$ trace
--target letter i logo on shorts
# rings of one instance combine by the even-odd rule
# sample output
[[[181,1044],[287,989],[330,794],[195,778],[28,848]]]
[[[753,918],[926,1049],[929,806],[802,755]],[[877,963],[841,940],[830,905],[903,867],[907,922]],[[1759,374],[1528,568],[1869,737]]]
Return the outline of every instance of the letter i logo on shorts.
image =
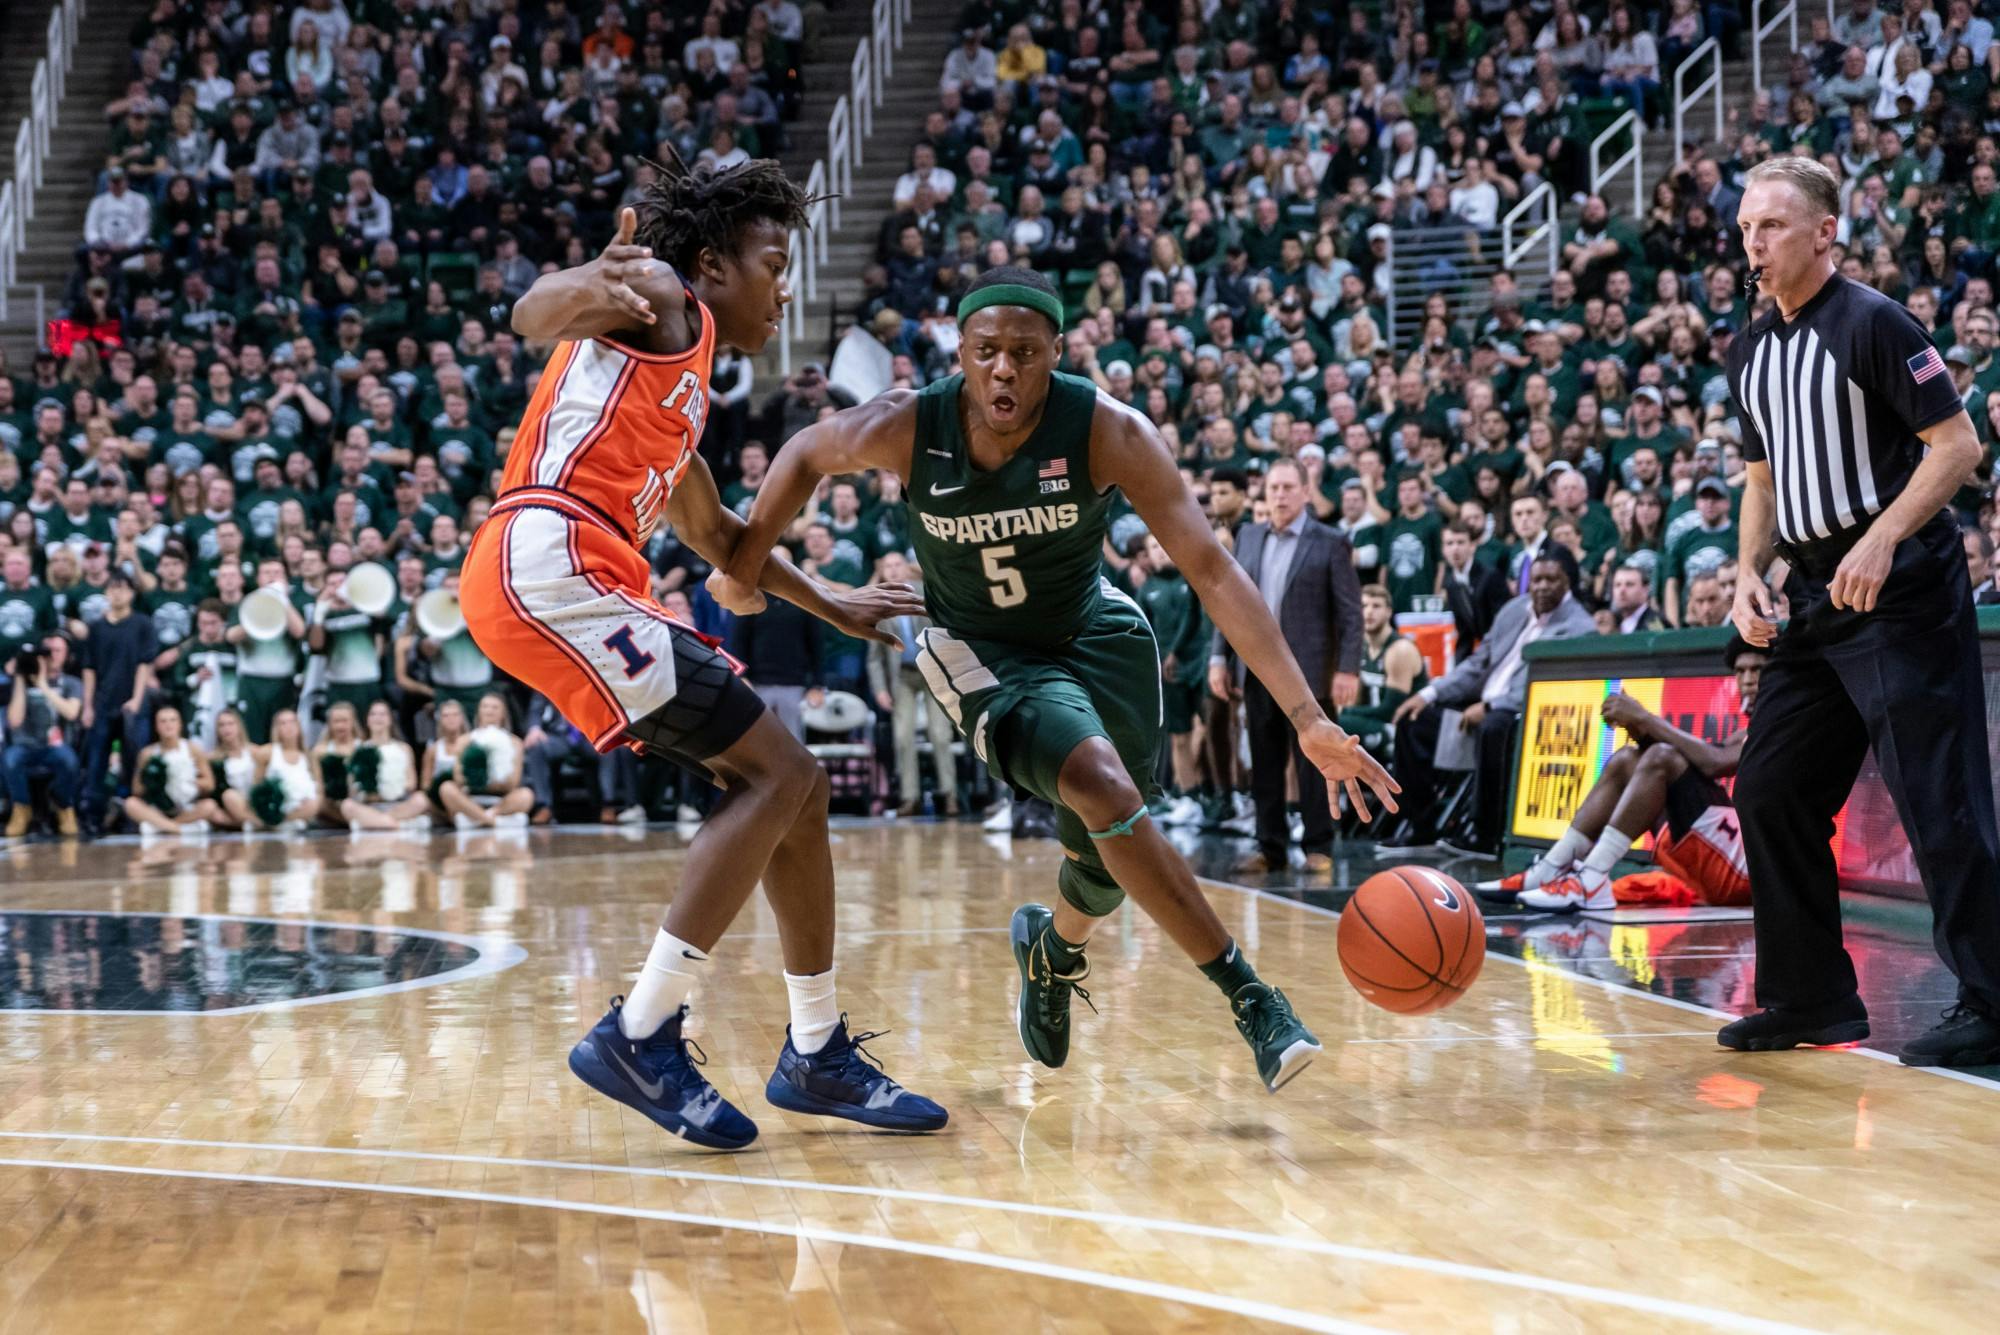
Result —
[[[604,640],[604,644],[620,656],[628,679],[636,677],[640,672],[657,661],[655,655],[637,647],[634,628],[628,623],[623,625],[615,632]]]

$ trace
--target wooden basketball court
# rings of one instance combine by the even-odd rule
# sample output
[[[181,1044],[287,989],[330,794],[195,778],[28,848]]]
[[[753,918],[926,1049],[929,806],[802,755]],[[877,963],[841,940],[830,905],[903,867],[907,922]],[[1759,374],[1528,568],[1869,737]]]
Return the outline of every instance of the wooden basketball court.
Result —
[[[675,879],[683,841],[670,831],[68,846],[36,844],[0,852],[0,1332],[703,1331],[1967,1331],[1990,1328],[2000,1288],[1990,1229],[2000,1210],[2000,1084],[1904,1069],[1857,1051],[1744,1057],[1714,1047],[1714,1015],[1591,978],[1590,952],[1496,954],[1465,1001],[1437,1015],[1403,1020],[1368,1008],[1339,977],[1328,910],[1243,889],[1212,889],[1225,920],[1328,1045],[1321,1062],[1275,1098],[1264,1093],[1221,1000],[1141,916],[1101,935],[1070,1067],[1051,1073],[1028,1062],[1013,1032],[1009,912],[1052,893],[1055,846],[988,840],[968,826],[903,823],[839,828],[842,1000],[892,1073],[952,1109],[944,1134],[901,1138],[776,1112],[761,1097],[787,1018],[775,927],[760,898],[725,941],[695,1025],[716,1083],[761,1125],[760,1141],[737,1156],[693,1152],[571,1077],[564,1055],[637,965]]]

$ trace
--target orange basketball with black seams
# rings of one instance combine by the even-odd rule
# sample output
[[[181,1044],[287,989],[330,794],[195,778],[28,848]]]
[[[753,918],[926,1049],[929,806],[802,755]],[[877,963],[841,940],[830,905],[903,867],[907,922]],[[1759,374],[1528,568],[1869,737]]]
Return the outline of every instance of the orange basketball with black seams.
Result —
[[[1476,979],[1484,961],[1484,920],[1470,894],[1455,879],[1426,866],[1403,866],[1376,873],[1361,885],[1341,914],[1336,941],[1341,967],[1350,984],[1369,1002],[1398,1014],[1421,1014],[1445,1007],[1460,998]]]

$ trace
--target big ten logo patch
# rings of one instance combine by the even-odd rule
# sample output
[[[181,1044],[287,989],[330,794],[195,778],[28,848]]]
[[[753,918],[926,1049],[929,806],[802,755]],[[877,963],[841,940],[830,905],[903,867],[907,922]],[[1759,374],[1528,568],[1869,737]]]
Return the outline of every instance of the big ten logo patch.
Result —
[[[690,445],[697,442],[704,426],[708,402],[701,376],[692,369],[683,371],[674,389],[660,403],[661,409],[679,414],[688,425]]]

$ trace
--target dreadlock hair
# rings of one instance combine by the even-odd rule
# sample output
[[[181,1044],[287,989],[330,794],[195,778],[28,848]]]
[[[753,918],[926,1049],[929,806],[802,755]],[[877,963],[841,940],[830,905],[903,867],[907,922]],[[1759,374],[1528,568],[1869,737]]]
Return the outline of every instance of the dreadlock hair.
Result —
[[[719,171],[706,164],[691,169],[668,144],[669,163],[647,160],[656,174],[634,205],[638,220],[633,243],[649,248],[686,277],[692,277],[700,251],[706,247],[725,255],[734,253],[747,229],[766,219],[788,230],[806,226],[811,205],[831,195],[809,196],[787,177],[777,159],[755,159]]]

